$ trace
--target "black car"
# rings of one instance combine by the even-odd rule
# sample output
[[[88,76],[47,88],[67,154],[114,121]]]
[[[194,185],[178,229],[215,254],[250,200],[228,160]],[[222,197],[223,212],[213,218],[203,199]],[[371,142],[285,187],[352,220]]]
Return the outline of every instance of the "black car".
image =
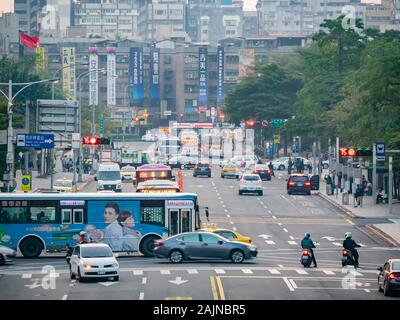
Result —
[[[298,193],[302,194],[311,195],[311,183],[309,178],[308,175],[304,174],[292,174],[287,181],[287,193],[290,195],[294,193]]]
[[[265,180],[270,181],[271,179],[271,172],[268,166],[267,165],[257,164],[253,166],[252,173],[254,174],[258,174],[263,181]]]
[[[202,176],[206,176],[211,177],[211,165],[206,163],[197,163],[199,164],[195,165],[193,173],[193,177]]]

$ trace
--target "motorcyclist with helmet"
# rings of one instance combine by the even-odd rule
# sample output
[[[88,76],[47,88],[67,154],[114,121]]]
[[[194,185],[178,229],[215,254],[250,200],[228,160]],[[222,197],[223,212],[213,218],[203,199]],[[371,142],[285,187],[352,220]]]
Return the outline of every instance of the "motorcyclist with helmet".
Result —
[[[352,238],[352,233],[350,232],[346,232],[345,235],[345,240],[343,241],[343,245],[344,249],[349,250],[351,253],[355,263],[355,268],[359,267],[359,265],[358,258],[359,258],[358,251],[355,249],[361,246],[355,242]]]
[[[313,241],[310,237],[310,233],[306,232],[301,242],[301,245],[303,249],[307,249],[311,252],[312,260],[313,263],[315,268],[317,268],[317,264],[313,250],[313,248],[316,248]]]
[[[90,243],[89,242],[87,239],[87,233],[84,231],[82,231],[79,233],[79,237],[77,241],[77,245],[78,244]]]

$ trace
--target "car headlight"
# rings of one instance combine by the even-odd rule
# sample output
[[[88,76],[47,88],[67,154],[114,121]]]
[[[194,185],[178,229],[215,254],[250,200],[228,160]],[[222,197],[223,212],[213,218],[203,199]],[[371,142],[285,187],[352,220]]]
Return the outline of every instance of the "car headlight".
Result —
[[[101,184],[97,185],[99,186],[99,189],[103,189],[103,185]]]
[[[117,186],[119,188],[121,188],[121,184],[119,182]]]
[[[86,269],[90,270],[92,267],[93,266],[85,264],[82,266]]]
[[[114,263],[113,262],[112,267],[116,267],[114,268],[119,267],[119,264],[118,263]]]
[[[253,246],[249,246],[249,250],[252,251],[256,251],[257,249],[257,248]]]

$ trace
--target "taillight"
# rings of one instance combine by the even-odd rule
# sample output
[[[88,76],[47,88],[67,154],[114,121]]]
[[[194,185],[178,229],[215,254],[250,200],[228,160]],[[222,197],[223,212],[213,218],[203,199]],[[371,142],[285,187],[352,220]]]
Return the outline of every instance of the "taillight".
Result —
[[[348,251],[346,250],[342,250],[342,254],[344,255],[348,255]]]
[[[257,174],[257,171],[252,171],[253,174]]]
[[[388,278],[391,280],[400,278],[400,275],[398,274],[392,273],[390,274],[389,274]]]
[[[304,182],[304,186],[311,186],[311,183],[307,181],[308,182]]]
[[[306,248],[304,251],[303,249],[303,256],[308,256],[309,252]]]
[[[197,169],[198,167],[199,166],[195,165],[194,169]]]
[[[289,182],[289,186],[295,186],[295,182],[291,181]]]
[[[268,173],[272,172],[268,169],[268,170],[265,171]]]
[[[154,243],[154,247],[156,248],[160,247],[164,245],[164,242],[162,241],[157,241]]]

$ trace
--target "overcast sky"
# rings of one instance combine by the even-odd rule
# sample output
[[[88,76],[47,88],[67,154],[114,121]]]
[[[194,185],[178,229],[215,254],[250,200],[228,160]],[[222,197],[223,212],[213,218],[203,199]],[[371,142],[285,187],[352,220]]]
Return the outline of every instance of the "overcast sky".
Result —
[[[9,12],[12,10],[13,6],[13,0],[0,0],[0,14],[3,12]],[[244,6],[245,10],[255,10],[255,6],[257,2],[257,0],[244,0],[245,5]],[[380,3],[380,0],[362,0],[362,2],[373,2]]]

